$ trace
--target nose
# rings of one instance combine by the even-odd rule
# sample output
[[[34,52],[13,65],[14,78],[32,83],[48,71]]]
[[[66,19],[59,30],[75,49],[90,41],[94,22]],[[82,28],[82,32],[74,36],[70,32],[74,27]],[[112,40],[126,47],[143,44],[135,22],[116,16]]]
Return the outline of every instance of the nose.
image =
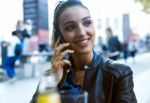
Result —
[[[78,25],[77,32],[78,37],[79,36],[82,36],[86,35],[86,30],[84,26],[82,25]]]

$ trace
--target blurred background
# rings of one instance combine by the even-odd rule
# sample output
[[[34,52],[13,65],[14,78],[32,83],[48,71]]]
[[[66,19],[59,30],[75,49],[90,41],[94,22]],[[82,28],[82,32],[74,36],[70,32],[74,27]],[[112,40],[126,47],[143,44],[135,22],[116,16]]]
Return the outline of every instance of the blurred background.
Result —
[[[40,78],[50,67],[50,61],[53,54],[53,50],[51,47],[52,29],[53,15],[54,9],[57,4],[58,0],[1,0],[0,7],[0,103],[29,103],[34,93],[39,82]],[[96,52],[104,56],[115,60],[118,62],[123,63],[128,65],[132,68],[134,75],[134,89],[139,103],[150,103],[150,89],[149,91],[150,83],[150,68],[149,64],[150,52],[150,0],[87,0],[80,0],[88,7],[92,16],[96,30],[96,39],[94,48]],[[15,60],[15,74],[14,78],[10,78],[8,74],[5,69],[5,62],[10,53],[9,52],[11,44],[15,44],[16,40],[12,39],[12,32],[14,31],[21,42],[20,43],[22,47],[20,58]],[[107,32],[108,27],[111,31],[111,35],[117,39],[110,41]],[[109,48],[117,45],[121,48]],[[110,42],[115,42],[112,46]]]

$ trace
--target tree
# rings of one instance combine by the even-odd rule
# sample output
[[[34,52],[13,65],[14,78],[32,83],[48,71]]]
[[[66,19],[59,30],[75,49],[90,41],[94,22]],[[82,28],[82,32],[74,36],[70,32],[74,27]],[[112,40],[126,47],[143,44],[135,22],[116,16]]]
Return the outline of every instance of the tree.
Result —
[[[135,2],[140,2],[143,6],[143,11],[147,13],[150,13],[150,0],[135,0]]]

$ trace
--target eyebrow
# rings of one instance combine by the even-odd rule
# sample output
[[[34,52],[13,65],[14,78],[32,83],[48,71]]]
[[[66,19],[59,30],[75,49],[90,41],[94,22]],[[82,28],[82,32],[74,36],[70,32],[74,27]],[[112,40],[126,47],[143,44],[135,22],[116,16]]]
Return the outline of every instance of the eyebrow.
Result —
[[[88,16],[84,18],[83,17],[82,21],[87,19],[91,19],[91,16]]]
[[[68,24],[75,23],[74,21],[67,21],[67,22],[62,25],[64,26]],[[83,21],[87,19],[91,19],[91,17],[89,16],[85,17],[81,20]]]

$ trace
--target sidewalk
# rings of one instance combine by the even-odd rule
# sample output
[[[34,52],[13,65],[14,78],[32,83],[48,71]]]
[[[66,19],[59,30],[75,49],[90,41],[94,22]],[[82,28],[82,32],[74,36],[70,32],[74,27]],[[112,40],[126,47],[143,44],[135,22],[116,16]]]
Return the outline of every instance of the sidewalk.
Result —
[[[150,103],[150,68],[148,68],[148,69],[139,75],[135,77],[137,78],[134,79],[134,83],[135,87],[134,88],[138,102],[139,103]]]
[[[9,84],[8,82],[0,83],[0,103],[29,103],[36,89],[37,85],[39,82],[39,78],[32,78],[24,80],[19,80],[17,81],[13,84]]]
[[[39,81],[40,80],[39,77],[30,77],[32,78],[22,79],[21,79],[17,81],[13,84],[10,84],[6,82],[0,82],[0,103],[29,103],[35,91]],[[144,53],[146,54],[141,54],[137,56],[135,62],[133,63],[131,58],[128,59],[127,65],[131,66],[132,69],[134,74],[134,88],[135,92],[138,102],[139,103],[150,103],[150,78],[150,63],[149,59],[150,57],[150,53]],[[124,63],[124,60],[119,60],[118,62]],[[46,64],[45,67],[47,67]],[[28,66],[27,68],[29,69]]]
[[[133,62],[132,58],[129,58],[127,64],[128,65],[130,66],[133,71],[134,85],[134,89],[137,99],[138,103],[150,103],[150,88],[149,90],[150,86],[150,62],[149,60],[150,56],[150,52],[149,52],[147,53],[146,53],[138,55],[137,56],[135,59],[135,62]],[[125,63],[124,60],[120,60],[117,62]]]

